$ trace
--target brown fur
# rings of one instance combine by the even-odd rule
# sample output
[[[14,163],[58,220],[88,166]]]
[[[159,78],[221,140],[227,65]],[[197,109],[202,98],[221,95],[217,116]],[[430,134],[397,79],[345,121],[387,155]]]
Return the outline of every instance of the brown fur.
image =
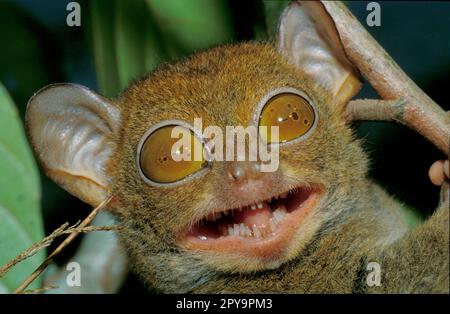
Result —
[[[116,102],[122,113],[122,125],[117,136],[118,148],[109,166],[113,179],[113,193],[120,201],[113,209],[126,227],[121,235],[131,257],[135,270],[149,286],[164,292],[407,292],[448,292],[448,208],[443,208],[423,226],[405,235],[407,231],[401,216],[400,205],[367,179],[368,160],[343,117],[340,104],[310,78],[289,64],[268,44],[246,43],[220,47],[196,55],[173,65],[166,65],[130,86]],[[319,117],[318,129],[306,140],[297,144],[283,146],[280,151],[280,166],[277,172],[264,174],[262,180],[268,189],[276,193],[301,182],[314,182],[324,186],[326,193],[325,201],[304,225],[298,238],[299,249],[276,269],[266,269],[261,264],[256,271],[246,272],[246,260],[210,258],[184,251],[177,246],[176,241],[181,229],[205,208],[231,208],[238,205],[234,188],[225,178],[226,162],[216,162],[204,176],[177,187],[158,188],[148,185],[139,177],[136,162],[136,148],[140,139],[150,126],[162,120],[179,119],[192,124],[195,117],[202,117],[204,126],[249,125],[257,103],[269,91],[282,86],[294,87],[307,93],[317,106]],[[365,285],[366,263],[372,261],[380,263],[383,276],[382,287],[370,288]]]

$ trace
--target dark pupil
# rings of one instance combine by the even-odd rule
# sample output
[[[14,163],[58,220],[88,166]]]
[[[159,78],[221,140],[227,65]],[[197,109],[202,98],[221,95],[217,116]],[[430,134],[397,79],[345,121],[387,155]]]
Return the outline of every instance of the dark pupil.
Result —
[[[162,157],[160,157],[158,158],[160,163],[164,163],[168,161],[168,157],[166,156]]]

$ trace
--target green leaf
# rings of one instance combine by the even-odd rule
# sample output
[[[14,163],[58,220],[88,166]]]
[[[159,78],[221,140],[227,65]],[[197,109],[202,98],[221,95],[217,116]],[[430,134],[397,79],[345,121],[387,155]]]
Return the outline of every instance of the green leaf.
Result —
[[[150,71],[154,69],[161,63],[167,60],[167,53],[162,40],[154,22],[149,16],[146,21],[147,22],[144,45],[145,56],[143,57],[145,58],[144,62],[146,71]]]
[[[39,203],[40,193],[40,184],[38,172],[24,134],[16,108],[4,87],[0,83],[0,217],[0,265],[4,265],[33,244],[43,238],[43,226]],[[0,291],[6,290],[10,292],[19,286],[43,261],[45,257],[45,252],[41,250],[38,254],[20,263],[0,279]],[[37,280],[28,288],[33,289],[39,287],[41,281]]]
[[[280,16],[282,12],[290,2],[291,1],[279,0],[263,0],[266,19],[267,33],[268,33],[270,38],[274,38],[276,34],[278,22]]]
[[[111,97],[116,96],[120,90],[120,85],[116,60],[114,28],[115,1],[89,0],[90,24],[96,71],[100,92],[106,96]]]
[[[165,59],[165,55],[156,27],[152,22],[152,19],[148,11],[144,0],[136,0],[132,2],[123,0],[116,0],[116,8],[115,12],[116,16],[115,22],[116,42],[116,50],[117,64],[121,88],[125,88],[132,80],[155,68],[161,61]]]
[[[228,3],[222,0],[191,0],[187,1],[171,0],[146,0],[149,9],[164,37],[167,48],[172,57],[177,57],[188,54],[200,49],[205,49],[220,44],[232,42],[234,38],[234,31],[232,22],[231,13]]]

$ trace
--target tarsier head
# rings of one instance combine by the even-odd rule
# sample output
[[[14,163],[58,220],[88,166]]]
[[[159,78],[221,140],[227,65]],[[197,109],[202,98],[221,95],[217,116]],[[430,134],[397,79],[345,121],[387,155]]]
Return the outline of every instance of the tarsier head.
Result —
[[[318,232],[346,209],[346,202],[351,202],[351,190],[365,179],[366,160],[346,121],[345,105],[361,89],[358,74],[347,59],[332,21],[319,3],[292,3],[281,15],[276,43],[245,43],[214,48],[177,63],[163,66],[130,86],[118,99],[109,100],[81,86],[73,84],[55,84],[42,89],[30,100],[26,116],[29,136],[37,157],[48,176],[71,193],[94,207],[110,196],[115,200],[108,207],[125,226],[122,236],[136,270],[150,284],[166,291],[188,291],[210,279],[225,274],[244,274],[272,270],[297,257]],[[204,156],[198,160],[173,160],[171,150],[177,139],[170,136],[176,125],[197,145],[206,148],[210,140],[195,132],[193,124],[196,118],[201,119],[203,127],[214,126],[226,133],[226,126],[278,126],[279,139],[271,141],[270,137],[262,134],[267,144],[279,150],[279,162],[276,171],[261,172],[261,160],[245,160],[235,151],[236,160],[210,160]],[[222,147],[216,144],[209,154]]]

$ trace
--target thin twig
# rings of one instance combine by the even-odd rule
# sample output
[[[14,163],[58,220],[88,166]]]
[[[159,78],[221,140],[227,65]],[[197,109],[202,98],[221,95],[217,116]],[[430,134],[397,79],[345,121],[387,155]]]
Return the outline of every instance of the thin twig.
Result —
[[[128,269],[127,257],[124,248],[116,234],[109,232],[94,233],[90,232],[84,237],[82,242],[76,252],[66,264],[54,268],[44,277],[43,286],[54,285],[60,286],[54,293],[114,293],[118,291],[126,276]],[[67,285],[67,264],[73,261],[77,261],[83,270],[83,278],[89,278],[89,284],[84,284],[82,282],[80,287],[72,287]],[[122,224],[117,224],[115,217],[106,211],[101,211],[97,216],[91,225],[109,226],[112,224],[119,227],[118,230],[122,229]],[[95,263],[91,262],[95,259]]]
[[[53,260],[56,255],[57,255],[69,244],[81,233],[79,232],[73,232],[55,249],[37,269],[13,292],[16,293],[21,293],[40,275]],[[90,224],[100,210],[106,206],[110,202],[111,196],[101,203],[95,208],[92,211],[79,225],[80,228],[84,228]]]
[[[86,233],[98,231],[117,231],[121,229],[118,225],[108,226],[99,226],[77,227],[81,222],[78,222],[72,226],[68,227],[68,223],[66,222],[48,236],[38,242],[34,243],[31,247],[22,252],[12,260],[0,268],[0,278],[2,277],[11,269],[16,265],[24,260],[29,258],[36,254],[39,251],[47,247],[58,237],[65,234],[70,234],[75,232],[80,233]]]
[[[118,231],[122,228],[118,225],[114,225],[110,226],[96,226],[78,227],[74,228],[71,230],[67,230],[63,231],[63,234],[67,234],[76,232],[79,233],[87,233],[99,231]]]
[[[21,253],[16,257],[12,260],[0,268],[0,279],[8,271],[17,264],[22,261],[34,255],[39,251],[44,248],[49,246],[53,241],[57,237],[62,234],[63,231],[70,225],[66,222],[54,231],[51,234],[40,241],[34,244],[29,248]]]
[[[326,10],[333,20],[341,40],[343,47],[348,58],[357,68],[383,99],[389,100],[404,99],[405,103],[399,117],[404,124],[418,132],[440,149],[448,157],[450,153],[450,119],[443,109],[438,105],[417,86],[366,30],[347,8],[344,4],[338,1],[321,1]]]
[[[55,285],[51,285],[49,286],[40,288],[32,290],[27,290],[20,293],[21,294],[33,294],[40,293],[44,291],[60,288],[59,287]]]

